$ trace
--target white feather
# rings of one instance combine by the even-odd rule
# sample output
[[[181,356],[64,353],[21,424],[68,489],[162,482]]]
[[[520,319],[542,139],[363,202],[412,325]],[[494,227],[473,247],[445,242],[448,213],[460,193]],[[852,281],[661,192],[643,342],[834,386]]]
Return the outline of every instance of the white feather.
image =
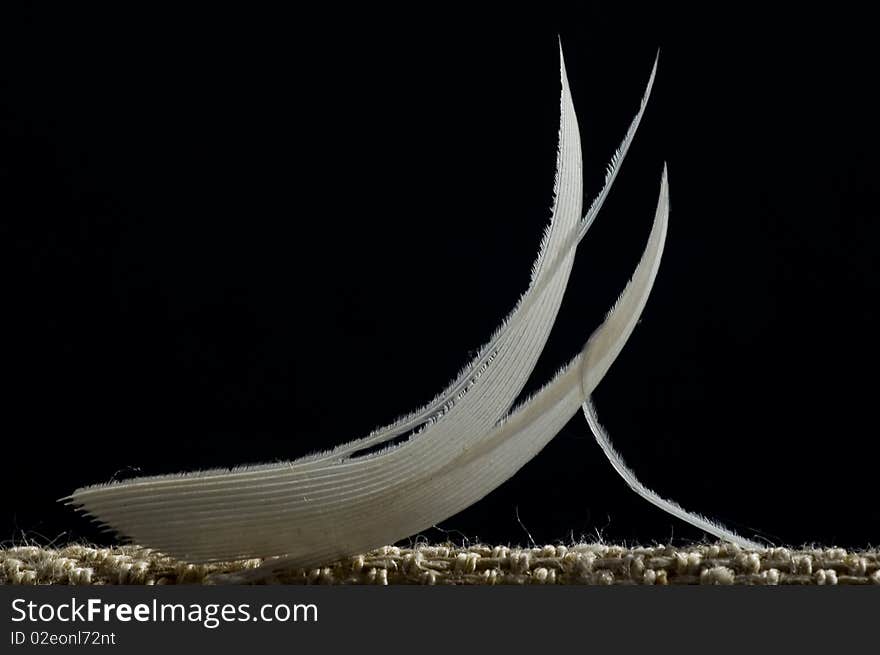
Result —
[[[662,254],[668,215],[668,187],[665,168],[655,221],[645,253],[624,293],[580,354],[543,389],[510,413],[510,407],[531,373],[557,315],[577,248],[606,198],[640,122],[656,73],[656,60],[639,110],[610,164],[603,188],[581,220],[582,178],[579,132],[560,50],[562,96],[553,217],[541,243],[528,290],[482,350],[441,394],[425,407],[368,436],[323,453],[289,462],[143,478],[77,489],[67,500],[108,527],[141,543],[191,562],[281,555],[259,574],[278,566],[311,566],[401,539],[441,521],[483,497],[524,466],[558,431],[587,400],[623,347],[646,303]],[[361,454],[410,431],[404,442]]]

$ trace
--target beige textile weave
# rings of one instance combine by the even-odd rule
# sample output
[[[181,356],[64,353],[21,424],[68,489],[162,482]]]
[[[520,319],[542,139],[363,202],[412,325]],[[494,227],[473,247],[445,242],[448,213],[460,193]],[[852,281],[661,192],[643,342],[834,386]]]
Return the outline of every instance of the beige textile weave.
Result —
[[[386,547],[314,570],[292,570],[276,577],[273,582],[300,584],[650,584],[687,585],[691,584],[800,585],[880,584],[880,551],[850,551],[840,548],[772,548],[750,551],[725,543],[685,546],[628,547],[594,543],[526,548],[479,545],[458,547],[451,545],[418,545],[412,548]],[[107,548],[72,545],[58,549],[29,546],[0,549],[0,584],[65,584],[88,585],[117,584],[204,584],[209,574],[238,571],[259,565],[259,559],[192,566],[135,545]]]

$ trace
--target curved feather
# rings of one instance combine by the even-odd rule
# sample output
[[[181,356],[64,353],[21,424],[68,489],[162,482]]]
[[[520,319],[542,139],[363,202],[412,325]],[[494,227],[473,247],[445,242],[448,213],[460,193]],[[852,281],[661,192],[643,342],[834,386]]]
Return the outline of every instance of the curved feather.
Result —
[[[531,372],[556,317],[577,246],[602,206],[640,121],[656,72],[656,61],[638,113],[610,165],[605,185],[585,217],[579,221],[582,194],[579,133],[562,60],[562,95],[556,195],[553,218],[543,240],[527,292],[478,357],[431,406],[379,432],[326,453],[286,463],[138,479],[76,490],[69,501],[105,524],[141,543],[190,561],[274,556],[289,552],[284,564],[305,566],[391,542],[436,523],[485,495],[521,467],[572,417],[622,347],[642,309],[653,279],[629,293],[642,268],[642,262],[621,300],[579,356],[552,383],[505,419],[510,406]],[[415,426],[419,429],[402,444],[362,457],[352,456],[364,448],[390,439]],[[623,302],[632,295],[642,297],[640,305]],[[662,250],[662,238],[655,250],[656,263]],[[665,171],[660,199],[662,204],[666,187]],[[652,232],[661,225],[665,236],[665,215]]]

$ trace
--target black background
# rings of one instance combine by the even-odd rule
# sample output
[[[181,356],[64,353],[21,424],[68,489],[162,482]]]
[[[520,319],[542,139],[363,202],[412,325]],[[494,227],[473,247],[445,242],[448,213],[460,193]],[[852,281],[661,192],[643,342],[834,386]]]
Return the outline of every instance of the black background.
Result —
[[[527,391],[536,389],[580,348],[629,279],[649,233],[663,160],[669,163],[672,210],[664,262],[641,324],[595,395],[601,418],[624,457],[648,486],[745,534],[775,543],[876,544],[880,523],[875,481],[880,455],[876,428],[878,199],[877,49],[866,14],[672,10],[611,3],[544,10],[508,9],[481,13],[443,8],[404,12],[338,8],[330,12],[160,11],[151,6],[30,7],[0,20],[0,260],[2,264],[2,479],[0,538],[11,542],[103,538],[55,499],[85,484],[121,477],[288,459],[364,435],[434,397],[485,340],[524,290],[551,204],[558,119],[558,33],[561,37],[582,134],[587,201],[600,189],[605,166],[636,110],[657,48],[662,50],[654,97],[605,209],[581,247],[562,310]],[[701,536],[633,495],[612,471],[579,414],[536,459],[483,501],[425,533],[426,538],[526,543],[581,537],[646,542]]]

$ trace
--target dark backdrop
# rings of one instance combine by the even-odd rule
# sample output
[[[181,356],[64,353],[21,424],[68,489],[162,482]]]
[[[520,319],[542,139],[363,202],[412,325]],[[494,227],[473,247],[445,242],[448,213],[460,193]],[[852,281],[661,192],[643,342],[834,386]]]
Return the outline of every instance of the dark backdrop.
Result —
[[[82,485],[120,477],[288,459],[355,438],[430,400],[474,353],[524,290],[551,204],[558,117],[557,33],[561,35],[582,133],[587,199],[599,190],[606,164],[635,112],[657,48],[662,48],[654,98],[606,208],[581,247],[560,316],[528,389],[533,391],[580,348],[628,280],[650,230],[663,160],[669,164],[672,207],[667,248],[655,288],[638,329],[595,395],[601,418],[627,461],[649,487],[744,533],[778,543],[876,544],[880,523],[875,481],[880,453],[876,430],[878,173],[877,46],[861,29],[868,16],[820,13],[785,16],[722,10],[677,13],[612,3],[533,15],[522,9],[479,14],[444,8],[408,13],[349,10],[271,13],[71,7],[25,9],[0,21],[0,247],[2,251],[2,480],[0,540],[102,538],[55,499]],[[612,471],[579,414],[537,458],[491,495],[424,536],[520,543],[586,537],[648,542],[700,536],[636,497]]]

